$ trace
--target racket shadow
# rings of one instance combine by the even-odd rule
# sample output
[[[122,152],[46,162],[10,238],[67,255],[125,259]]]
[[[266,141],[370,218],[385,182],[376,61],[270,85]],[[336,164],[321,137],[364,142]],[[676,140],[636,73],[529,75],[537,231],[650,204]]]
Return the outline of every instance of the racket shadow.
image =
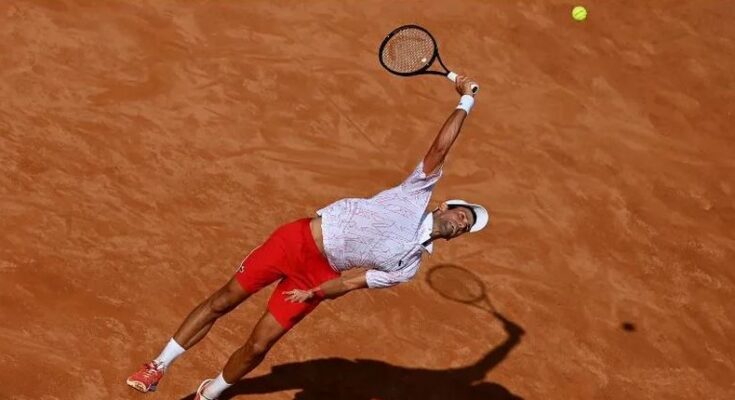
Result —
[[[503,326],[504,330],[508,333],[510,337],[517,337],[519,341],[521,336],[525,335],[525,330],[520,326],[497,311],[488,294],[486,286],[480,277],[468,269],[455,264],[441,264],[433,267],[426,275],[426,283],[439,295],[448,300],[477,308],[494,316]]]
[[[502,316],[497,311],[490,298],[485,284],[480,277],[468,269],[454,264],[439,264],[430,269],[426,275],[426,281],[433,291],[443,298],[450,301],[474,307],[489,313],[502,320]]]
[[[516,338],[520,343],[520,339],[526,332],[522,327],[499,312],[493,304],[487,292],[486,286],[480,277],[468,269],[455,264],[439,264],[430,269],[426,275],[426,282],[437,294],[448,300],[477,308],[494,316],[502,325],[509,337]]]

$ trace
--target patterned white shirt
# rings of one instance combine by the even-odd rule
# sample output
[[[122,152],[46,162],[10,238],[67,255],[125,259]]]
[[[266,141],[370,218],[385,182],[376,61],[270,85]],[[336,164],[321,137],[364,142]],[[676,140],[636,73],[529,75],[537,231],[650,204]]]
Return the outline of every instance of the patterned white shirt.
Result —
[[[434,186],[442,174],[441,168],[427,176],[423,171],[423,162],[420,162],[410,176],[399,185],[381,192],[371,198],[350,198],[339,200],[317,211],[322,218],[322,228],[324,247],[328,261],[335,270],[342,271],[358,267],[370,268],[366,275],[368,287],[373,288],[389,287],[409,280],[417,273],[421,260],[422,250],[431,253],[432,245],[422,246],[423,242],[429,238],[433,225],[432,215],[426,209]]]

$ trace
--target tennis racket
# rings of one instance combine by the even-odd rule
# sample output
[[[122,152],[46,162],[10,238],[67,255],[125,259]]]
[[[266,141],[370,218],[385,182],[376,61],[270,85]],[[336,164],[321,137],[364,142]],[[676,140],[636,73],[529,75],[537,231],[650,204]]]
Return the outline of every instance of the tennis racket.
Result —
[[[381,65],[391,73],[401,76],[411,76],[427,74],[442,75],[455,83],[458,75],[447,68],[441,59],[436,41],[426,29],[417,25],[404,25],[390,32],[385,38],[379,48],[379,58]],[[442,70],[431,70],[434,61],[438,61]],[[474,83],[470,89],[476,94],[480,87]]]

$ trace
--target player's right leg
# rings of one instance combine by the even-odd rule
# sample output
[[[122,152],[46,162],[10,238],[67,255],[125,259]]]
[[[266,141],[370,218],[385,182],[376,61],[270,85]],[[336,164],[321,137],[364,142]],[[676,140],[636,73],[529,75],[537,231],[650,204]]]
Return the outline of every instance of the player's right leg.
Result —
[[[208,379],[202,382],[196,392],[194,400],[212,400],[217,399],[222,391],[232,385],[227,382],[236,382],[262,362],[268,352],[272,347],[288,330],[272,315],[270,311],[266,311],[254,328],[244,345],[232,354],[220,375],[213,379]]]

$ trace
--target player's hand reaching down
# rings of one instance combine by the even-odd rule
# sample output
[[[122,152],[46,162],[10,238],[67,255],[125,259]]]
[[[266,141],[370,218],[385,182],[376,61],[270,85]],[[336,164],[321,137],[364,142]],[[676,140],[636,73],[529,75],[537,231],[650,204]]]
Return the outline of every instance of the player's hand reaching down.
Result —
[[[314,293],[310,290],[305,290],[296,289],[289,291],[284,291],[283,293],[286,298],[287,302],[297,303],[301,303],[306,302],[314,297]]]
[[[469,95],[474,97],[478,91],[473,91],[473,87],[478,87],[478,84],[472,79],[466,76],[459,75],[456,80],[455,87],[460,96],[463,95]]]

